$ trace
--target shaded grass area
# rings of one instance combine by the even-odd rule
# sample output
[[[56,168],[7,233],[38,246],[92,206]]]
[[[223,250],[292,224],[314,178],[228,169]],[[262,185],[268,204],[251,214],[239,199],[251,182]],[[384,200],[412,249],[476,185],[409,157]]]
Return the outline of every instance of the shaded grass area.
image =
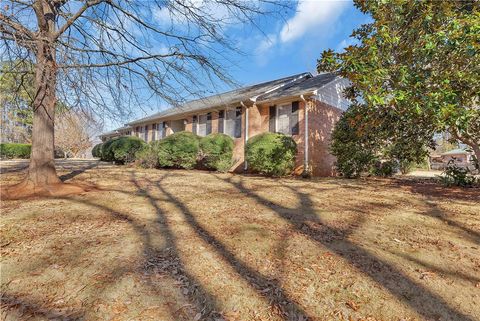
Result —
[[[60,164],[60,173],[66,180],[98,184],[100,190],[82,195],[53,199],[36,199],[2,202],[1,223],[2,227],[1,250],[2,318],[9,320],[27,319],[108,320],[480,320],[480,242],[479,189],[446,189],[435,184],[395,180],[358,180],[326,179],[311,180],[277,179],[193,171],[168,171],[136,169],[89,162]],[[21,179],[21,171],[7,170],[1,177],[2,185]]]

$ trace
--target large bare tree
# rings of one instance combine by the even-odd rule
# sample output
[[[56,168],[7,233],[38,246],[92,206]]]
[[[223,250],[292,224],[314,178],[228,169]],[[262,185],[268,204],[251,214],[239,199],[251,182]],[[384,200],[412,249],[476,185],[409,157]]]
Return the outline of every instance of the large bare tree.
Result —
[[[238,52],[234,40],[227,36],[226,29],[233,25],[236,29],[240,24],[255,25],[257,15],[280,14],[290,9],[290,3],[271,0],[247,1],[241,0],[22,0],[4,0],[1,4],[0,15],[1,59],[12,61],[32,61],[35,67],[34,74],[35,94],[32,107],[34,111],[32,137],[32,150],[29,169],[24,181],[18,185],[10,188],[11,194],[49,193],[61,184],[54,167],[54,135],[55,103],[58,98],[73,108],[79,106],[116,117],[124,116],[134,107],[141,106],[153,95],[172,106],[181,103],[181,98],[202,94],[207,80],[211,83],[232,82],[224,66],[233,63],[229,57]],[[9,71],[15,73],[29,72],[18,67]]]

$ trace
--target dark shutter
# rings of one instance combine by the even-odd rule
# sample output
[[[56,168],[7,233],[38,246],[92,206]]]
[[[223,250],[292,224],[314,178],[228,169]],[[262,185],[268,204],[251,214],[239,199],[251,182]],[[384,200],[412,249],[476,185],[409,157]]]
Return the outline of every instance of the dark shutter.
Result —
[[[148,125],[145,125],[145,129],[144,138],[145,142],[148,142]]]
[[[241,107],[237,107],[236,109],[235,126],[234,137],[237,138],[241,137],[242,133],[242,109]]]
[[[212,131],[212,115],[211,113],[207,113],[206,130],[206,135],[209,135]]]
[[[193,116],[192,119],[192,133],[197,134],[197,116]]]
[[[156,140],[156,136],[157,126],[158,125],[154,124],[152,126],[152,141],[155,141]]]
[[[218,116],[218,133],[224,133],[224,124],[225,112],[224,110],[220,110]]]
[[[298,135],[299,133],[299,123],[298,119],[299,107],[299,103],[298,101],[294,101],[293,103],[292,101],[292,110],[290,118],[290,122],[291,132],[292,135]]]
[[[168,127],[166,122],[163,122],[162,125],[163,129],[162,134],[162,138],[165,138],[166,137],[166,133],[167,127]]]
[[[270,106],[269,109],[269,131],[272,132],[276,132],[276,106]]]

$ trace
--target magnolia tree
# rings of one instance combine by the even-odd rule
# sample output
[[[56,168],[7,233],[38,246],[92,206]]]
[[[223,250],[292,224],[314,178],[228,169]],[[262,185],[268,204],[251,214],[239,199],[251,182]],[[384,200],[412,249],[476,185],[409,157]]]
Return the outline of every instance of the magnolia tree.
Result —
[[[182,102],[182,98],[203,93],[207,85],[221,81],[232,83],[225,68],[233,53],[239,53],[233,40],[226,36],[226,29],[233,25],[247,24],[254,25],[256,15],[270,13],[280,14],[289,8],[288,2],[278,2],[271,0],[249,1],[237,0],[148,0],[4,0],[1,5],[0,20],[0,38],[2,42],[2,60],[17,61],[32,61],[34,65],[34,82],[35,94],[32,106],[33,111],[32,150],[28,172],[23,182],[9,189],[11,194],[28,194],[34,191],[49,192],[53,190],[49,185],[56,185],[62,188],[54,166],[54,140],[55,102],[60,99],[72,108],[80,107],[115,117],[122,117],[134,107],[140,106],[153,95],[172,106]],[[30,71],[16,66],[9,71],[15,73],[26,73]]]
[[[340,53],[329,50],[323,52],[318,64],[318,71],[336,71],[350,80],[352,85],[346,92],[353,104],[352,110],[344,116],[343,128],[350,131],[348,135],[337,132],[337,137],[348,137],[351,145],[353,139],[359,143],[355,146],[364,151],[366,147],[376,151],[388,145],[394,146],[393,151],[400,156],[414,160],[422,157],[421,149],[431,145],[434,132],[449,132],[453,137],[470,146],[479,161],[480,152],[480,3],[474,0],[452,1],[397,1],[393,3],[358,0],[354,3],[362,12],[371,16],[372,22],[364,25],[354,31],[352,36],[357,39],[357,44],[350,46]],[[347,154],[349,148],[342,148]]]

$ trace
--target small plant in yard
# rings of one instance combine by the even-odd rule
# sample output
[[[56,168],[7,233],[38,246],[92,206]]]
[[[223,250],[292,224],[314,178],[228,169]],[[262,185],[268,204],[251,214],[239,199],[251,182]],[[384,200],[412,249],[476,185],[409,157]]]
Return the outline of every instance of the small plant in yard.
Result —
[[[92,150],[92,156],[96,158],[101,158],[102,156],[102,149],[103,143],[98,143],[100,144],[95,145]]]
[[[178,132],[168,136],[160,141],[158,145],[158,161],[160,167],[168,167],[188,169],[194,168],[197,163],[200,148],[199,145],[199,136],[192,133],[183,131],[184,132]]]
[[[222,172],[226,172],[231,168],[233,161],[232,162],[234,143],[233,139],[229,136],[224,134],[216,133],[215,134],[211,134],[200,139],[201,161],[204,166],[209,169],[216,170]]]
[[[159,168],[159,155],[158,157],[160,141],[153,141],[137,152],[135,156],[136,160],[135,163],[139,166],[143,168]]]
[[[471,187],[477,185],[479,180],[473,175],[469,169],[457,166],[454,162],[454,160],[450,160],[448,163],[446,168],[442,175],[438,176],[440,182],[444,185],[448,187],[453,186],[467,187]]]
[[[30,158],[31,150],[31,146],[30,144],[8,143],[3,143],[1,144],[0,145],[0,154],[1,158],[6,158],[10,159],[15,158],[27,159]]]
[[[121,137],[114,138],[104,143],[102,147],[102,160],[107,161],[113,161],[117,163],[122,164],[129,163],[134,161],[136,152],[142,149],[146,144],[144,141],[137,137],[129,136],[123,136]]]
[[[291,137],[278,133],[263,133],[253,137],[247,142],[246,149],[246,159],[251,169],[256,172],[271,176],[283,176],[291,173],[294,169],[297,150],[296,144]]]

